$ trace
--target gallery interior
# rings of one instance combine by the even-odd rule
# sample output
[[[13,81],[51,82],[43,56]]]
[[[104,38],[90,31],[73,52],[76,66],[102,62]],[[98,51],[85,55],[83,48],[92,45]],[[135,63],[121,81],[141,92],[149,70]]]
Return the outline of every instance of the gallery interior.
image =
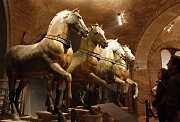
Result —
[[[147,104],[151,103],[154,98],[151,94],[151,89],[155,86],[157,78],[157,71],[161,68],[166,68],[171,55],[180,55],[180,0],[0,0],[0,58],[0,110],[0,121],[11,119],[11,111],[12,107],[9,100],[9,94],[8,77],[5,71],[5,65],[6,63],[5,56],[8,50],[17,45],[33,45],[41,42],[46,39],[50,40],[57,41],[66,47],[62,52],[67,53],[68,49],[72,47],[73,53],[78,55],[78,52],[83,52],[82,47],[81,40],[91,34],[89,29],[89,35],[86,31],[79,34],[75,29],[70,31],[69,31],[67,40],[58,35],[59,39],[48,37],[47,35],[53,22],[53,17],[58,17],[58,13],[62,11],[78,11],[79,17],[88,29],[94,26],[98,26],[102,29],[107,40],[116,40],[121,45],[127,46],[136,59],[130,60],[125,68],[128,73],[128,78],[131,83],[125,82],[120,85],[120,89],[118,89],[120,94],[118,99],[121,105],[117,105],[116,97],[118,84],[115,82],[107,83],[107,92],[106,90],[107,99],[103,104],[97,102],[97,94],[92,97],[95,103],[91,103],[96,111],[102,115],[100,116],[87,114],[90,110],[83,109],[81,105],[77,104],[80,108],[76,109],[72,107],[68,107],[68,115],[65,115],[68,120],[74,121],[72,116],[73,110],[75,110],[76,118],[89,118],[88,122],[93,121],[92,118],[97,119],[96,122],[108,122],[121,121],[128,122],[128,118],[130,122],[138,121],[143,122],[147,121]],[[26,118],[26,121],[37,121],[39,122],[37,117],[44,117],[43,114],[47,115],[47,108],[46,104],[48,80],[56,77],[44,75],[43,76],[31,77],[20,96],[19,104],[20,113],[32,117]],[[69,84],[69,76],[66,74],[62,74],[65,84],[62,84],[64,92],[66,87],[68,100],[68,93],[77,96],[79,88],[73,87],[74,73],[84,76],[85,82],[80,82],[79,86],[87,84],[90,90],[91,81],[101,87],[95,88],[100,96],[103,96],[103,82],[111,76],[107,72],[104,77],[90,77],[86,76],[85,71],[81,70],[80,72],[76,71],[68,74],[72,74],[72,89]],[[91,56],[98,55],[95,59],[99,62],[103,56],[95,51],[88,52],[88,45],[84,53]],[[107,70],[113,72],[117,72],[112,69],[117,60],[105,58],[106,62],[110,63],[112,67]],[[40,67],[41,63],[32,65],[32,63],[23,65],[27,68],[32,68]],[[19,57],[23,57],[23,53],[30,53],[34,50],[27,51],[27,49],[21,51]],[[49,113],[50,118],[56,118],[54,121],[61,121],[56,117]],[[85,102],[89,103],[88,95],[84,95]],[[148,120],[153,118],[153,121],[158,122],[157,118],[148,116]],[[103,80],[98,85],[93,80],[98,81],[98,78]],[[97,68],[101,69],[104,66],[99,66],[92,64]],[[76,104],[77,99],[72,99],[71,102]],[[53,92],[52,96],[57,96],[57,92]],[[53,26],[57,28],[54,32],[59,31],[57,25]],[[68,28],[72,26],[71,24],[63,27]],[[128,87],[126,93],[124,85]],[[82,58],[78,59],[84,61],[86,59]],[[17,83],[15,87],[21,79],[17,79]],[[114,115],[115,112],[119,113],[118,115]],[[110,54],[106,52],[104,56]],[[137,98],[134,98],[134,94],[136,94]],[[60,41],[58,40],[65,40],[65,42]],[[125,114],[123,117],[120,113]],[[15,55],[15,49],[13,54],[11,55]],[[85,62],[82,66],[86,66]],[[92,67],[90,66],[89,73]],[[12,71],[15,75],[15,70]],[[99,41],[94,44],[100,43]],[[71,92],[67,89],[70,88]],[[64,55],[65,57],[69,55]],[[71,61],[73,62],[73,57]],[[89,63],[91,59],[87,62]],[[45,111],[45,113],[40,112]]]

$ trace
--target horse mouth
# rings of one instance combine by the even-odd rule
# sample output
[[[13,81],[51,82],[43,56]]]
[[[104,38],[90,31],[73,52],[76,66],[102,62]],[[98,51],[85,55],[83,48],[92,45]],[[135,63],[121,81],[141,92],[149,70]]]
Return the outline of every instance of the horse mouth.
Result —
[[[84,37],[87,37],[89,33],[89,31],[87,30],[79,30],[78,34]]]
[[[104,48],[108,47],[108,43],[106,42],[104,42],[100,44],[100,47],[104,49]]]

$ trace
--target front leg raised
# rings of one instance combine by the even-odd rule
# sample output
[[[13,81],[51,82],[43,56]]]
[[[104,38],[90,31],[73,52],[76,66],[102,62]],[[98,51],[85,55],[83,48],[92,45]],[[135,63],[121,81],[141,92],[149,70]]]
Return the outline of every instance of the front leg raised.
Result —
[[[93,73],[89,73],[88,77],[93,81],[99,85],[103,85],[103,86],[107,85],[106,81],[105,81],[97,76]]]
[[[48,66],[51,70],[54,75],[56,75],[62,79],[66,82],[67,95],[65,101],[63,101],[63,105],[67,108],[69,107],[72,97],[71,86],[72,79],[71,74],[64,70],[59,64],[55,62],[49,57],[45,54],[44,53],[43,58],[46,62]],[[57,97],[58,94],[59,96],[59,93],[57,93],[56,97],[56,101],[59,101],[60,96]],[[59,80],[58,82],[60,82]]]

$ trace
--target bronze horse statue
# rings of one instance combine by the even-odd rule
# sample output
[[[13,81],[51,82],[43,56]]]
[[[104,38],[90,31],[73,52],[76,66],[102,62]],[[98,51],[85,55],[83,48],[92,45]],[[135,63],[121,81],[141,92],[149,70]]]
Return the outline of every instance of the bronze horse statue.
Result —
[[[130,79],[129,72],[129,65],[133,60],[134,62],[135,58],[133,54],[132,55],[131,51],[127,45],[122,45],[123,50],[124,48],[125,54],[125,59],[123,59],[117,60],[117,63],[115,64],[115,68],[114,66],[117,75],[115,76],[115,80],[118,81],[125,86],[124,89],[124,93],[127,93],[128,91],[129,86],[130,84],[135,86],[135,94],[134,92],[133,97],[135,100],[138,96],[138,84],[134,81]],[[118,83],[117,86],[117,93],[119,92],[120,87]],[[125,67],[121,66],[123,65],[118,65],[120,64],[123,63],[127,66]],[[119,99],[119,96],[117,96],[116,100],[117,99]],[[116,94],[118,95],[120,94],[118,94]]]
[[[116,62],[114,66],[114,71],[116,72],[114,76],[114,80],[115,80],[117,84],[117,88],[116,99],[115,101],[118,106],[121,106],[119,99],[120,95],[120,89],[121,89],[120,85],[123,85],[123,94],[124,94],[128,93],[129,85],[134,85],[135,91],[133,95],[133,97],[135,100],[138,96],[138,84],[134,81],[130,79],[129,69],[130,70],[129,64],[133,61],[135,60],[135,56],[133,55],[131,51],[127,45],[122,45],[122,47],[125,52],[125,57],[123,58],[115,58]]]
[[[76,52],[74,53],[72,62],[71,63],[67,70],[72,76],[72,84],[77,86],[79,95],[83,95],[81,93],[82,88],[89,82],[89,79],[91,79],[91,81],[101,85],[106,85],[106,82],[102,79],[97,76],[98,75],[98,71],[96,70],[100,55],[94,52],[95,47],[98,45],[102,48],[104,48],[108,46],[108,44],[105,37],[104,32],[101,27],[97,24],[90,26],[89,30],[89,34],[87,38],[83,38],[81,41],[80,45],[80,49]],[[88,106],[84,106],[85,108]],[[80,96],[79,98],[81,98]],[[91,109],[90,107],[89,109]]]
[[[95,69],[97,64],[99,60],[99,55],[96,53],[94,53],[94,48],[98,45],[102,48],[108,47],[107,46],[108,44],[105,37],[104,32],[101,27],[97,24],[94,24],[89,26],[89,33],[87,37],[83,37],[81,40],[80,45],[80,49],[76,51],[73,55],[73,58],[71,63],[67,70],[72,76],[72,83],[73,87],[74,85],[78,87],[78,91],[77,91],[80,96],[81,92],[81,91],[84,86],[86,86],[88,79],[93,79],[95,83],[106,85],[106,82],[103,80],[97,77],[97,72],[93,69]],[[48,91],[47,99],[46,103],[48,112],[49,111],[53,111],[53,100],[52,93],[54,89],[54,85],[52,81],[57,79],[53,78],[55,77],[51,77],[51,80],[49,80],[48,87],[52,89]],[[59,84],[55,86],[58,87],[62,87],[63,84]],[[64,110],[62,106],[60,110]],[[79,100],[82,97],[78,97]],[[64,95],[64,97],[66,93],[65,91]],[[72,96],[73,98],[76,96]],[[84,103],[82,100],[82,104]],[[73,93],[75,92],[74,90]]]
[[[73,51],[71,45],[71,41],[67,39],[69,39],[69,34],[71,29],[85,37],[88,35],[88,30],[80,14],[79,13],[79,9],[74,9],[73,11],[65,10],[58,13],[56,15],[52,20],[47,31],[46,35],[40,42],[30,45],[19,45],[15,46],[8,50],[5,56],[5,71],[7,75],[8,79],[9,89],[9,97],[12,110],[12,120],[20,120],[18,112],[18,101],[20,94],[23,89],[29,82],[29,78],[33,77],[44,76],[52,74],[58,79],[56,84],[60,84],[61,81],[65,81],[67,90],[67,94],[66,98],[63,102],[64,106],[68,107],[71,100],[72,99],[71,86],[72,79],[71,74],[66,71],[72,59]],[[59,121],[64,120],[62,113],[59,108],[59,90],[56,90],[56,100],[55,109],[59,117]],[[18,78],[20,81],[18,86],[15,90],[16,81]]]
[[[136,98],[138,93],[137,85],[138,84],[130,79],[129,78],[129,68],[128,63],[134,60],[135,60],[135,58],[128,46],[124,45],[120,45],[117,41],[118,40],[110,39],[108,40],[108,47],[104,49],[102,49],[97,46],[95,50],[95,52],[101,55],[100,60],[98,64],[97,69],[99,69],[98,77],[102,78],[103,79],[107,82],[107,84],[117,83],[118,88],[117,86],[116,101],[117,105],[120,105],[119,99],[119,94],[120,89],[119,85],[122,84],[123,84],[124,88],[124,93],[127,93],[129,84],[134,84],[135,86],[135,93],[134,98]],[[102,86],[102,93],[101,100],[99,96],[98,86],[95,84],[91,82],[90,83],[89,85],[90,87],[88,92],[90,93],[95,91],[97,98],[98,96],[96,103],[95,102],[92,104],[101,103],[105,103],[107,99],[106,86]]]

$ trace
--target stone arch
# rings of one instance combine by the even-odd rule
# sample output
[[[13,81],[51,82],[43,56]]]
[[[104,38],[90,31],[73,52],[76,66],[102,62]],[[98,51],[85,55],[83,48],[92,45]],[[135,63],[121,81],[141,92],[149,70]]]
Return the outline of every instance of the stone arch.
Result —
[[[151,79],[149,74],[152,73],[149,69],[152,65],[154,61],[154,60],[149,61],[149,59],[151,56],[152,49],[153,43],[157,40],[158,36],[167,24],[169,23],[180,15],[180,3],[178,3],[171,7],[170,7],[156,18],[150,24],[145,31],[140,40],[135,55],[136,59],[134,63],[133,73],[133,77],[138,84],[140,93],[138,98],[143,100],[148,98],[148,93],[150,92],[150,88],[152,87],[149,81]],[[164,47],[174,47],[177,45],[177,41],[171,40],[170,42],[166,42],[161,45],[158,47],[157,47],[156,51],[160,51],[160,50]],[[138,113],[144,113],[145,111],[144,105],[141,105],[139,102],[138,109]],[[158,61],[158,57],[160,61],[160,52],[159,53],[159,54],[156,58]]]

